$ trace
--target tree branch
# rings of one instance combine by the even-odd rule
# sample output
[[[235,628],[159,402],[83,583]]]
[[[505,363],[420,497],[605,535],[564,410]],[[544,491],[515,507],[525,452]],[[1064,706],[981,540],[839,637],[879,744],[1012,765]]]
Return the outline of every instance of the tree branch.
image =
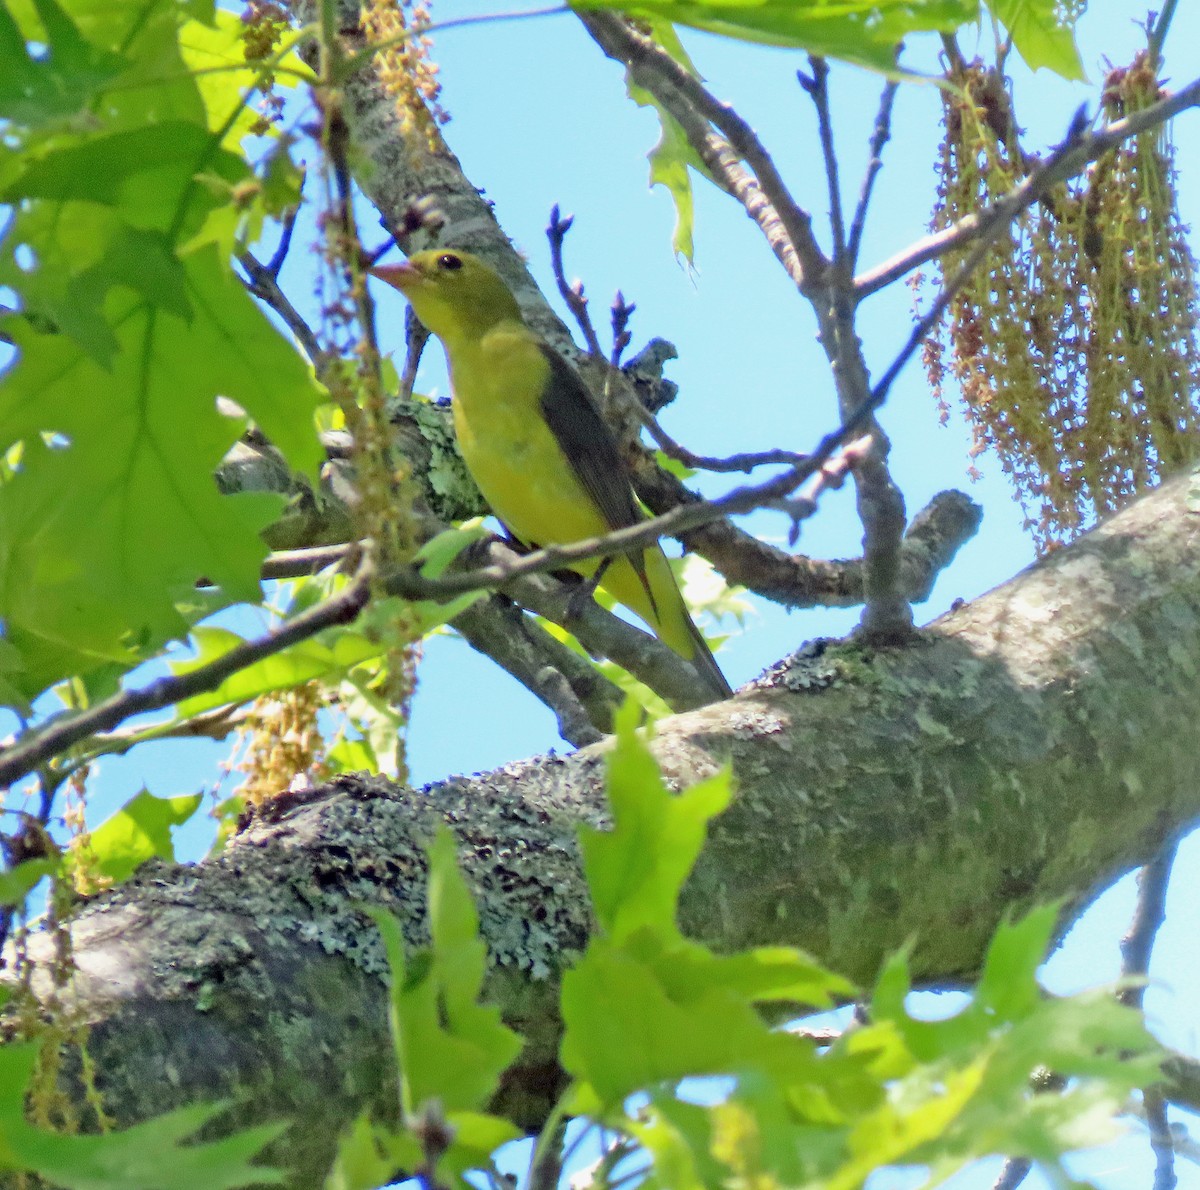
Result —
[[[859,982],[870,983],[883,956],[907,944],[914,978],[941,982],[970,977],[1005,914],[1062,897],[1067,920],[1117,874],[1152,857],[1165,829],[1181,829],[1200,815],[1200,753],[1192,746],[1194,711],[1200,692],[1200,560],[1186,474],[988,595],[934,623],[916,648],[874,651],[840,645],[790,660],[728,702],[662,721],[653,748],[673,785],[685,785],[729,762],[739,783],[739,798],[711,827],[707,846],[680,903],[681,928],[726,953],[751,945],[796,944]],[[443,821],[454,829],[491,953],[488,993],[528,1039],[494,1106],[526,1127],[538,1127],[560,1095],[556,976],[584,946],[592,920],[579,869],[577,827],[603,824],[602,749],[592,748],[408,792],[376,778],[344,777],[328,787],[271,801],[218,858],[195,866],[155,865],[85,908],[74,928],[73,1005],[93,1026],[88,1051],[110,1076],[105,1107],[122,1123],[238,1088],[247,1107],[238,1122],[280,1117],[296,1121],[278,1152],[295,1187],[319,1185],[342,1125],[368,1105],[382,1121],[395,1112],[380,940],[358,909],[367,902],[397,913],[413,946],[424,931],[424,844]],[[34,938],[34,957],[51,957],[53,939]],[[354,1054],[354,1078],[334,1076]]]
[[[1122,990],[1120,999],[1132,1008],[1142,1009],[1154,943],[1158,932],[1166,918],[1166,902],[1171,872],[1178,846],[1178,837],[1169,837],[1151,861],[1143,867],[1138,876],[1138,898],[1129,930],[1121,941],[1122,977],[1132,982]],[[1177,1180],[1174,1168],[1175,1156],[1164,1089],[1157,1085],[1144,1088],[1142,1093],[1145,1118],[1156,1163],[1153,1190],[1174,1190]]]
[[[746,474],[760,466],[773,465],[802,466],[808,462],[807,456],[790,451],[777,449],[758,452],[749,452],[723,457],[697,455],[679,443],[664,430],[654,415],[640,406],[637,411],[648,432],[658,446],[667,455],[691,469],[722,473],[740,472]]]
[[[855,279],[854,290],[859,301],[884,288],[916,268],[978,239],[994,234],[996,228],[1006,226],[1056,185],[1077,175],[1089,164],[1133,136],[1157,127],[1183,111],[1200,105],[1200,78],[1173,94],[1094,133],[1087,131],[1082,110],[1064,142],[1016,188],[981,211],[965,217],[947,229],[929,236]]]
[[[416,568],[403,567],[383,579],[389,593],[412,599],[439,599],[475,589],[501,587],[518,578],[566,568],[570,562],[614,555],[649,546],[665,536],[674,536],[731,515],[744,513],[779,502],[816,477],[832,475],[826,469],[840,457],[856,464],[862,452],[847,453],[856,445],[849,441],[858,422],[849,422],[824,437],[804,463],[760,484],[739,487],[719,498],[675,508],[664,515],[649,518],[641,523],[577,542],[540,548],[507,563],[456,572],[436,579],[425,578]],[[815,513],[820,488],[788,502],[788,512],[795,524]]]
[[[691,144],[712,171],[725,180],[725,188],[738,199],[766,237],[772,249],[799,286],[822,283],[828,262],[812,235],[811,216],[796,203],[769,154],[745,120],[728,105],[717,100],[698,79],[622,15],[610,12],[579,12],[578,17],[605,54],[624,64],[635,82],[653,94],[682,126]],[[711,126],[718,131],[736,160],[744,161],[753,174],[753,179],[728,168],[731,163],[705,130]]]
[[[882,167],[882,151],[890,138],[891,118],[894,101],[899,85],[895,80],[888,80],[884,86],[868,151],[868,161],[851,227],[847,252],[847,268],[851,273],[857,268],[869,205],[875,181]]]
[[[246,273],[245,283],[248,291],[275,311],[285,323],[315,367],[320,368],[325,357],[315,334],[284,293],[278,283],[277,272],[273,267],[263,265],[250,251],[246,250],[237,254],[237,260]]]
[[[833,262],[835,267],[844,264],[847,248],[838,164],[835,147],[832,117],[829,105],[828,82],[829,68],[825,58],[809,54],[811,77],[797,71],[797,80],[812,100],[817,113],[819,138],[824,165],[830,206],[829,214],[833,240]]]
[[[189,697],[216,689],[225,679],[237,671],[311,637],[328,627],[353,621],[367,602],[373,568],[365,557],[354,579],[342,590],[257,639],[244,642],[203,666],[156,680],[138,690],[124,690],[80,713],[62,712],[0,754],[0,788],[6,788],[38,766],[95,733],[111,730],[133,715],[164,708]]]

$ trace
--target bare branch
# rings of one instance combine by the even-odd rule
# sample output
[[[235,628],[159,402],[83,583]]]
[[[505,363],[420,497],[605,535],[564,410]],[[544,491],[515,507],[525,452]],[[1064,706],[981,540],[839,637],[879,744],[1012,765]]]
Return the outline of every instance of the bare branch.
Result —
[[[817,114],[819,135],[829,195],[831,228],[833,236],[833,260],[836,266],[845,260],[847,247],[840,184],[828,90],[829,68],[825,58],[809,54],[809,62],[812,73],[809,77],[798,70],[797,78],[801,86],[813,101]]]
[[[631,341],[632,335],[628,328],[632,315],[636,308],[636,303],[627,303],[622,292],[617,290],[611,308],[611,320],[613,339],[613,347],[609,359],[612,369],[620,369],[622,356]]]
[[[546,232],[550,246],[553,273],[560,293],[575,319],[584,337],[589,353],[597,358],[604,357],[588,311],[588,301],[581,281],[568,283],[564,270],[563,249],[566,235],[573,223],[573,216],[561,217],[559,208],[556,203],[552,208]]]
[[[276,580],[300,577],[316,574],[327,567],[344,561],[358,547],[348,543],[278,551],[271,554],[264,562],[261,569],[262,580]]]
[[[404,364],[399,379],[399,395],[404,398],[411,398],[421,359],[432,334],[416,316],[410,304],[405,311],[405,339],[406,351]]]
[[[1056,185],[1077,175],[1089,164],[1133,136],[1158,126],[1187,109],[1200,106],[1200,78],[1174,94],[1093,133],[1087,130],[1082,108],[1063,143],[1016,188],[981,211],[966,216],[947,229],[924,238],[897,255],[856,278],[854,288],[857,300],[861,301],[915,269],[981,237],[992,238],[998,227],[1006,226]]]
[[[683,446],[667,433],[652,413],[640,405],[635,407],[635,411],[657,445],[670,457],[690,468],[720,473],[740,472],[747,473],[760,466],[772,465],[803,466],[807,461],[807,456],[794,452],[782,450],[742,453],[722,458],[698,455]]]
[[[62,712],[0,755],[0,788],[6,788],[43,763],[96,732],[111,730],[133,715],[163,708],[189,697],[216,689],[227,677],[248,666],[311,637],[328,627],[353,621],[366,604],[374,567],[366,554],[353,580],[341,591],[255,640],[243,642],[209,663],[187,672],[160,678],[137,690],[124,690],[79,713]]]
[[[1032,1163],[1029,1158],[1013,1158],[1005,1160],[992,1190],[1014,1190],[1021,1185],[1032,1169]]]
[[[705,556],[731,584],[741,585],[786,607],[854,607],[864,603],[864,559],[825,560],[792,553],[753,536],[728,521],[719,521],[680,535],[685,548]],[[962,492],[948,491],[937,494],[926,508],[913,517],[901,544],[900,589],[907,599],[918,603],[926,600],[938,575],[951,563],[958,549],[978,531],[983,510]],[[676,478],[645,457],[635,460],[634,481],[639,496],[654,512],[665,512],[678,505],[696,503],[700,499]]]
[[[473,604],[452,621],[453,626],[473,648],[492,659],[548,706],[556,716],[561,737],[578,747],[611,730],[613,716],[623,700],[623,693],[588,661],[544,630],[536,621],[508,599],[497,596]]]
[[[298,205],[289,209],[285,212],[282,224],[280,240],[270,261],[266,267],[272,277],[277,279],[285,262],[291,246],[294,231],[300,207]],[[302,171],[300,179],[300,192],[302,196],[306,175]]]
[[[847,269],[852,273],[857,266],[866,219],[874,184],[882,165],[882,150],[890,138],[891,118],[895,98],[899,85],[896,80],[888,80],[884,86],[869,148],[868,162],[852,222],[847,250]]]
[[[1161,11],[1153,17],[1148,27],[1148,51],[1156,70],[1161,67],[1163,59],[1163,49],[1166,37],[1177,7],[1177,0],[1165,0]]]
[[[565,1157],[564,1148],[568,1119],[564,1114],[551,1121],[549,1134],[539,1140],[531,1159],[526,1181],[528,1190],[556,1190],[560,1183]]]
[[[1120,999],[1129,1006],[1141,1010],[1154,942],[1166,916],[1165,907],[1171,872],[1178,845],[1178,838],[1169,838],[1157,855],[1140,870],[1138,877],[1138,897],[1130,927],[1120,944],[1123,979],[1136,981],[1121,990]],[[1153,1190],[1174,1190],[1177,1180],[1174,1168],[1174,1146],[1163,1089],[1159,1085],[1143,1088],[1143,1108],[1156,1163]]]
[[[323,358],[323,353],[316,335],[283,292],[277,281],[277,274],[271,266],[264,265],[248,250],[237,253],[237,260],[247,274],[244,282],[249,292],[276,312],[288,327],[314,366],[319,367]]]
[[[578,584],[566,583],[546,574],[534,573],[506,581],[502,593],[537,615],[569,629],[592,654],[606,657],[639,678],[676,710],[693,709],[712,701],[707,688],[698,678],[695,668],[649,632],[611,613],[594,600],[577,600]],[[518,564],[521,557],[497,540],[483,547],[492,567],[503,572]],[[571,680],[573,688],[586,700],[586,693],[567,665],[551,660],[551,664]],[[598,726],[605,722],[603,714],[594,719]]]

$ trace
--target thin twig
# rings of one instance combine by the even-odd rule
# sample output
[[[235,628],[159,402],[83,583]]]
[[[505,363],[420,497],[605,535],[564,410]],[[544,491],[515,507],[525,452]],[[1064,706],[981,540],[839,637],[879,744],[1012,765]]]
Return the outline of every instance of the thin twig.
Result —
[[[1056,185],[1078,174],[1090,163],[1137,134],[1158,126],[1188,108],[1200,106],[1200,79],[1196,79],[1175,94],[1094,132],[1087,132],[1085,112],[1081,108],[1065,141],[1016,188],[980,212],[969,214],[948,228],[925,238],[855,279],[854,290],[859,301],[882,289],[914,269],[988,233],[989,229],[1008,224]]]
[[[1155,940],[1166,917],[1166,900],[1172,868],[1179,841],[1172,837],[1139,873],[1137,904],[1128,930],[1120,944],[1123,980],[1132,981],[1121,990],[1120,999],[1129,1006],[1142,1011],[1146,984]],[[1160,1086],[1143,1088],[1143,1106],[1149,1131],[1150,1144],[1156,1160],[1154,1190],[1174,1190],[1177,1180],[1174,1165],[1174,1148],[1165,1098]]]
[[[799,522],[814,514],[819,498],[824,492],[840,488],[846,477],[855,467],[861,464],[872,450],[873,440],[869,434],[848,444],[809,478],[801,488],[798,495],[779,502],[779,508],[791,516],[792,524],[789,534],[789,544],[794,544],[799,535]]]
[[[1029,1174],[1032,1168],[1032,1161],[1027,1158],[1010,1157],[1004,1163],[992,1190],[1016,1190]]]
[[[289,252],[300,207],[298,202],[297,205],[288,209],[285,213],[282,223],[280,240],[270,261],[266,267],[273,278],[278,278]],[[306,174],[301,171],[299,191],[302,197]]]
[[[966,63],[953,33],[942,33],[941,38],[943,50],[952,72],[961,73],[966,68]]]
[[[611,367],[618,370],[621,366],[621,358],[632,337],[628,328],[632,315],[636,308],[636,303],[627,303],[622,292],[617,290],[611,309],[611,321],[613,337],[613,348],[609,360]]]
[[[399,396],[403,399],[411,398],[423,353],[431,337],[431,333],[417,317],[411,305],[405,309],[405,361],[399,380]]]
[[[343,562],[358,546],[348,543],[273,552],[264,562],[260,572],[262,580],[278,580],[313,575],[329,566]]]
[[[809,54],[811,77],[797,70],[797,80],[812,100],[817,114],[819,135],[829,196],[831,229],[833,237],[833,258],[835,265],[840,265],[846,258],[846,242],[840,183],[828,89],[829,68],[825,58]]]
[[[1177,841],[1169,840],[1155,857],[1140,870],[1138,877],[1138,896],[1134,914],[1127,932],[1120,942],[1123,978],[1136,982],[1122,990],[1120,998],[1127,1006],[1142,1009],[1146,979],[1157,933],[1165,920],[1165,902],[1173,863],[1177,848]]]
[[[808,456],[794,452],[782,450],[743,453],[724,457],[703,456],[696,454],[680,444],[664,430],[656,418],[642,406],[636,404],[635,411],[655,442],[664,453],[689,468],[720,473],[748,473],[757,467],[767,465],[801,466],[807,462]]]
[[[311,637],[328,627],[353,621],[367,602],[373,570],[372,564],[365,558],[354,578],[342,591],[319,603],[258,639],[241,643],[213,661],[185,673],[163,677],[138,690],[124,690],[79,713],[62,712],[0,755],[0,788],[6,788],[37,767],[87,737],[114,728],[133,715],[164,708],[189,697],[214,690],[231,674]]]
[[[869,157],[850,231],[847,252],[847,270],[852,273],[857,267],[869,204],[875,181],[882,166],[882,151],[890,138],[891,118],[895,98],[900,84],[894,80],[888,80],[883,89],[872,135],[869,145]]]
[[[319,366],[324,355],[316,335],[283,292],[278,284],[276,275],[269,266],[262,264],[248,249],[237,253],[237,259],[247,276],[242,280],[250,293],[272,308],[286,324],[314,366]]]
[[[603,359],[603,354],[588,311],[588,303],[582,282],[567,283],[564,270],[563,249],[566,235],[573,223],[573,216],[561,217],[558,205],[554,203],[546,231],[550,246],[553,273],[560,293],[578,324],[583,335],[589,352],[594,358]]]
[[[1148,52],[1156,70],[1161,67],[1163,60],[1163,49],[1167,33],[1174,17],[1177,5],[1177,0],[1165,0],[1162,10],[1153,21],[1148,31]]]

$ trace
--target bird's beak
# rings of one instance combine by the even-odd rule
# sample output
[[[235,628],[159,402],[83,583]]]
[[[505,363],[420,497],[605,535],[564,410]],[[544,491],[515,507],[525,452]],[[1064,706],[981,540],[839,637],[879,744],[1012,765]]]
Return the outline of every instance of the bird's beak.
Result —
[[[370,275],[382,281],[403,293],[418,280],[420,273],[412,265],[405,263],[396,265],[377,265],[367,270]]]

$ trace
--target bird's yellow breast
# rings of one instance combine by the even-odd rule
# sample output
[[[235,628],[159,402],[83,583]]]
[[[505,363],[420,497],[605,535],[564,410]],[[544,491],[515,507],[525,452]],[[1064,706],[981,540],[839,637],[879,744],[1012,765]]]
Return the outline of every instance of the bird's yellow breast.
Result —
[[[522,326],[509,324],[497,327],[472,344],[454,344],[450,357],[455,428],[462,456],[489,505],[514,535],[529,545],[546,545],[580,540],[606,532],[608,527],[576,476],[542,414],[541,397],[550,369],[532,333]],[[595,562],[582,564],[585,573],[595,568]]]

